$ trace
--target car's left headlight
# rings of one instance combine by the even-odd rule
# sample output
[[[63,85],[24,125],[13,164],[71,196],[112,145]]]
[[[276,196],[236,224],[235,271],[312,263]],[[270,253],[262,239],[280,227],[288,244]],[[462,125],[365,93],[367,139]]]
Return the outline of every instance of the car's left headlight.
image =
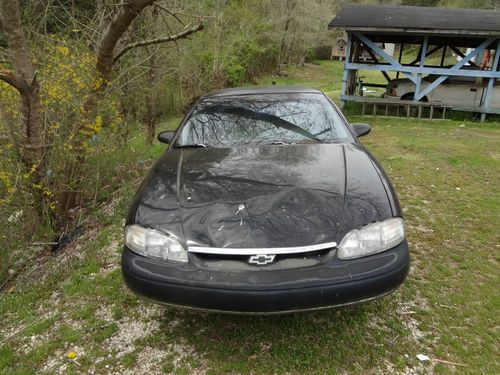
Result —
[[[138,254],[146,257],[167,260],[172,260],[182,262],[188,262],[188,253],[181,244],[174,236],[166,234],[157,230],[140,226],[139,224],[125,226],[125,245],[132,251]]]
[[[338,258],[342,260],[346,260],[359,258],[385,251],[394,247],[401,243],[405,239],[404,221],[402,218],[397,217],[378,222],[372,223],[365,226],[360,229],[356,229],[352,230],[345,235],[338,247]]]

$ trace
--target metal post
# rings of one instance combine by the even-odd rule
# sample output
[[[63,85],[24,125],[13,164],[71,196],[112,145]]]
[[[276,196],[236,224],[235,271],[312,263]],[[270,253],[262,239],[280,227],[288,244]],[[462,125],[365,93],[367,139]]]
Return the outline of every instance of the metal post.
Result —
[[[347,80],[348,80],[349,70],[348,66],[351,61],[351,45],[353,40],[352,37],[351,33],[347,32],[347,37],[346,56],[345,58],[344,69],[342,83],[340,102],[340,107],[343,108],[346,102],[345,98],[346,94]]]
[[[486,112],[489,108],[489,104],[491,96],[491,92],[494,84],[495,78],[496,77],[491,77],[486,88],[486,91],[482,107],[483,111],[481,115],[481,122],[484,122],[486,118]],[[494,59],[491,70],[492,72],[496,72],[498,69],[500,54],[500,38],[499,38],[497,43],[497,47],[496,47]]]

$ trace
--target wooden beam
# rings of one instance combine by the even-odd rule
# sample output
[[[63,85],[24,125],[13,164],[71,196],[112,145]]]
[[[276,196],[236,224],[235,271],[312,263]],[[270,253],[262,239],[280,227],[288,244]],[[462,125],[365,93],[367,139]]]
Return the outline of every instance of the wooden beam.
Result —
[[[398,67],[388,64],[374,64],[352,63],[347,67],[352,70],[373,70],[377,71],[381,70],[386,71],[399,71],[405,73],[416,73],[420,72],[424,74],[447,75],[454,76],[475,77],[492,78],[490,77],[500,78],[500,72],[487,71],[483,70],[467,70],[459,69],[453,72],[451,68],[417,67],[408,67],[404,66]]]
[[[351,44],[353,39],[352,38],[351,33],[347,33],[347,41],[346,52],[346,56],[344,64],[344,68],[342,81],[341,94],[341,98],[343,97],[342,96],[347,94],[346,91],[347,82],[349,71],[349,66],[351,58]],[[340,102],[340,107],[343,108],[346,102],[341,99]]]
[[[440,45],[438,46],[436,46],[430,50],[425,54],[425,57],[428,57],[432,55],[440,49],[444,47]],[[414,65],[416,63],[421,60],[421,56],[419,53],[419,57],[408,64],[410,66]]]
[[[390,64],[395,67],[402,69],[404,67],[400,63],[390,56],[377,45],[369,39],[364,35],[360,33],[353,33],[359,39],[367,46],[373,50],[377,54],[384,58]],[[413,82],[416,83],[416,79],[413,75],[408,73],[403,70],[399,70],[404,74]]]
[[[462,58],[465,58],[465,55],[457,48],[453,46],[450,46],[450,48]],[[468,62],[473,66],[476,67],[480,67],[472,61]]]
[[[423,68],[425,63],[425,59],[427,55],[428,41],[429,40],[428,36],[425,36],[424,39],[423,43],[421,47],[421,53],[419,67]],[[422,73],[418,71],[417,76],[417,80],[415,89],[414,98],[414,99],[418,101],[423,97],[418,93],[420,93],[420,89],[422,77]]]
[[[371,56],[375,63],[379,63],[379,61],[376,56],[371,49],[366,49],[366,50],[370,56]],[[386,79],[388,83],[389,81],[390,83],[391,79],[388,74],[384,71],[381,71],[381,72]]]
[[[443,67],[444,61],[445,59],[447,46],[446,45],[444,46],[443,47],[442,55],[440,63],[440,67]]]
[[[448,78],[449,75],[454,74],[458,72],[465,73],[466,71],[459,70],[473,58],[481,53],[485,47],[489,46],[496,38],[494,36],[493,38],[489,38],[482,43],[472,51],[460,61],[456,63],[453,67],[448,70],[448,72],[438,78],[428,86],[421,92],[418,90],[416,90],[415,95],[415,100],[419,100],[428,94]],[[476,73],[475,77],[479,76],[480,71],[468,71],[471,72]],[[491,77],[490,82],[491,82],[495,79]],[[495,73],[495,71],[491,71],[491,73]],[[500,72],[498,72],[499,77],[500,76]]]
[[[489,107],[489,105],[491,97],[491,93],[494,84],[495,78],[490,78],[487,86],[486,89],[484,101],[482,106],[483,110],[487,110]],[[497,43],[497,47],[496,47],[494,59],[491,70],[494,72],[499,70],[498,69],[500,56],[500,38],[499,38]],[[481,122],[482,122],[486,119],[486,114],[483,112],[481,116]]]
[[[401,65],[402,56],[404,45],[402,42],[400,45],[400,47],[398,61]],[[400,78],[399,77],[400,72],[398,71],[396,75],[396,79]]]
[[[409,64],[411,66],[415,64],[416,62],[420,61],[422,54],[422,50],[423,46],[424,45],[420,44],[418,54],[417,52],[417,57],[414,61]]]

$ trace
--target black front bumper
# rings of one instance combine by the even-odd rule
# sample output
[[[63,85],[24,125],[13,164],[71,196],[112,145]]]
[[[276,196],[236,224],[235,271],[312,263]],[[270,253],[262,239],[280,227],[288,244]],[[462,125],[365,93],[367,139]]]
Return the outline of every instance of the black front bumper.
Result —
[[[122,257],[122,270],[124,279],[128,287],[138,294],[163,303],[190,308],[226,312],[264,314],[292,312],[347,305],[364,302],[392,292],[405,280],[409,269],[409,255],[407,242],[405,241],[396,247],[383,253],[356,260],[342,261],[337,259],[334,250],[326,261],[318,265],[304,268],[280,269],[278,263],[271,268],[267,266],[251,266],[255,270],[239,269],[229,262],[226,268],[205,267],[198,261],[191,261],[186,264],[177,264],[150,259],[138,255],[125,248]]]

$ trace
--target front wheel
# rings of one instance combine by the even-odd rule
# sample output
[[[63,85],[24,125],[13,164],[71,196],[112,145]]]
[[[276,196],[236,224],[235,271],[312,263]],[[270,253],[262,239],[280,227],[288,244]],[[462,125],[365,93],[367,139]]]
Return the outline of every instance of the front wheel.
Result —
[[[419,113],[418,106],[416,105],[410,105],[408,109],[409,110],[408,115],[412,117],[417,117],[418,113]],[[401,100],[412,101],[416,100],[415,99],[414,96],[414,93],[406,93],[408,94],[404,94],[401,98]],[[427,97],[422,97],[419,102],[428,102],[428,101]]]
[[[415,100],[414,93],[406,93],[408,94],[404,94],[400,99],[402,100],[413,101]],[[428,102],[428,98],[425,96],[419,100],[422,102]]]

